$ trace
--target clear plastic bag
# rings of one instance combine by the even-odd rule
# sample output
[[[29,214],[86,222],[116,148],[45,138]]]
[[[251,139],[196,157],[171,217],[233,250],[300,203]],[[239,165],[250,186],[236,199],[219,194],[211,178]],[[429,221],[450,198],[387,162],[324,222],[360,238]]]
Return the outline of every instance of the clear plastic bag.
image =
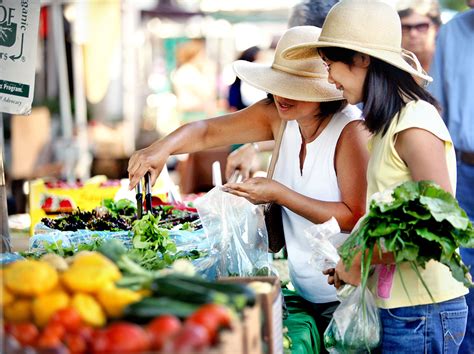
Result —
[[[221,187],[217,186],[202,197],[198,198],[194,203],[197,209],[205,232],[209,240],[211,249],[218,251],[220,255],[218,261],[217,276],[239,276],[268,275],[271,271],[271,256],[268,252],[268,240],[263,213],[263,208],[250,202],[244,198],[223,191]]]
[[[337,251],[337,247],[343,243],[348,236],[348,234],[342,234],[339,226],[335,218],[333,217],[325,222],[320,224],[316,224],[304,230],[304,233],[309,243],[312,253],[309,263],[314,267],[315,271],[321,271],[331,268],[335,268],[336,265],[340,258]]]
[[[381,339],[381,323],[379,311],[375,303],[372,293],[365,287],[358,286],[345,298],[334,312],[333,317],[324,333],[324,344],[329,353],[366,353],[379,346]]]

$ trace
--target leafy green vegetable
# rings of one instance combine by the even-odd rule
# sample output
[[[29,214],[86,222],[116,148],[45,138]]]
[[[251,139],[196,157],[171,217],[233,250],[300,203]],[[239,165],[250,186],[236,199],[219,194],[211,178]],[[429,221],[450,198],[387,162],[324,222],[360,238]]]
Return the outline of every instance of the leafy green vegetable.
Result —
[[[134,203],[127,199],[122,199],[115,201],[112,199],[104,199],[102,202],[103,206],[108,209],[110,214],[115,217],[123,216],[134,217],[136,213],[137,209]]]
[[[81,243],[77,245],[63,246],[63,240],[59,240],[56,242],[52,242],[52,243],[44,241],[42,243],[43,249],[40,250],[34,249],[30,251],[19,252],[23,257],[38,259],[46,253],[53,253],[58,255],[64,258],[72,256],[77,253],[81,251],[94,251],[99,248],[103,241],[101,237],[96,235],[92,235],[92,239],[90,243]]]
[[[371,255],[376,244],[386,252],[394,253],[396,263],[410,262],[419,276],[418,266],[425,268],[426,263],[431,260],[435,260],[444,264],[450,269],[453,277],[468,287],[474,287],[468,268],[463,263],[456,250],[460,247],[474,248],[474,229],[465,211],[460,208],[455,198],[431,181],[424,181],[416,182],[411,181],[401,184],[391,191],[386,191],[377,195],[371,202],[369,211],[339,250],[343,262],[349,268],[354,258],[361,251],[363,258],[361,266],[363,270],[361,279],[363,287],[366,285],[371,257],[367,253]]]

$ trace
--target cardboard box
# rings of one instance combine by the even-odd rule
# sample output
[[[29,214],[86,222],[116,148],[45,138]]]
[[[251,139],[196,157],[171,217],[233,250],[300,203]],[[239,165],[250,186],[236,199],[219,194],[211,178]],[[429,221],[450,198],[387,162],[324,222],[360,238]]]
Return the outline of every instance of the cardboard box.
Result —
[[[283,353],[283,338],[282,301],[282,296],[279,277],[263,277],[224,277],[219,279],[219,281],[241,283],[247,284],[254,281],[266,282],[272,284],[272,289],[269,293],[257,295],[257,301],[261,309],[261,313],[263,318],[262,331],[262,337],[264,344],[263,353],[272,354],[279,354]],[[248,331],[255,331],[254,326],[244,326],[244,341],[252,341],[252,333]],[[247,345],[247,350],[254,350],[252,345]],[[248,352],[249,354],[255,352]]]
[[[253,307],[249,307],[245,308],[242,314],[243,336],[243,354],[262,354],[262,345],[261,324],[262,324],[260,303],[258,301]]]

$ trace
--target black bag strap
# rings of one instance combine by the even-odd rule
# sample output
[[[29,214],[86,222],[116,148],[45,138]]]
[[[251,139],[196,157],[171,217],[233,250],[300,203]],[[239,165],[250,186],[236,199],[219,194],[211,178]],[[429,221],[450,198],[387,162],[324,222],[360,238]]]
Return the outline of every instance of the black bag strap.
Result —
[[[278,134],[276,137],[275,141],[275,145],[273,150],[271,159],[269,167],[267,173],[267,177],[268,179],[272,179],[277,161],[279,156],[279,153],[283,135],[284,132],[286,127],[287,121],[283,120],[282,120]]]

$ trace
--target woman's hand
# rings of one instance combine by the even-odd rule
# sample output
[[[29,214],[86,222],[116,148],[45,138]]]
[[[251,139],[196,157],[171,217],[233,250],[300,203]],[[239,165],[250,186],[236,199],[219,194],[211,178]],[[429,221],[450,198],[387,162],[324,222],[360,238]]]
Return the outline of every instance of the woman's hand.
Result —
[[[129,174],[129,188],[132,189],[137,185],[142,177],[148,172],[150,172],[150,179],[151,185],[154,185],[166,162],[170,154],[163,148],[159,142],[157,142],[145,148],[137,151],[133,153],[129,161],[127,170]]]
[[[228,183],[224,185],[224,190],[232,194],[246,198],[249,201],[254,204],[262,204],[272,202],[277,202],[277,196],[284,192],[284,186],[276,181],[270,179],[259,177],[246,179],[243,183]]]
[[[328,275],[328,284],[333,285],[338,288],[346,283],[356,286],[360,285],[361,278],[360,267],[360,263],[355,259],[349,271],[346,271],[345,267],[341,259],[339,261],[335,268],[328,269],[322,272],[323,274]]]
[[[239,170],[243,178],[245,179],[249,178],[251,169],[254,164],[257,157],[257,153],[256,149],[253,144],[248,143],[235,150],[228,156],[226,165],[226,169],[225,173],[227,180],[229,179],[235,170]]]

